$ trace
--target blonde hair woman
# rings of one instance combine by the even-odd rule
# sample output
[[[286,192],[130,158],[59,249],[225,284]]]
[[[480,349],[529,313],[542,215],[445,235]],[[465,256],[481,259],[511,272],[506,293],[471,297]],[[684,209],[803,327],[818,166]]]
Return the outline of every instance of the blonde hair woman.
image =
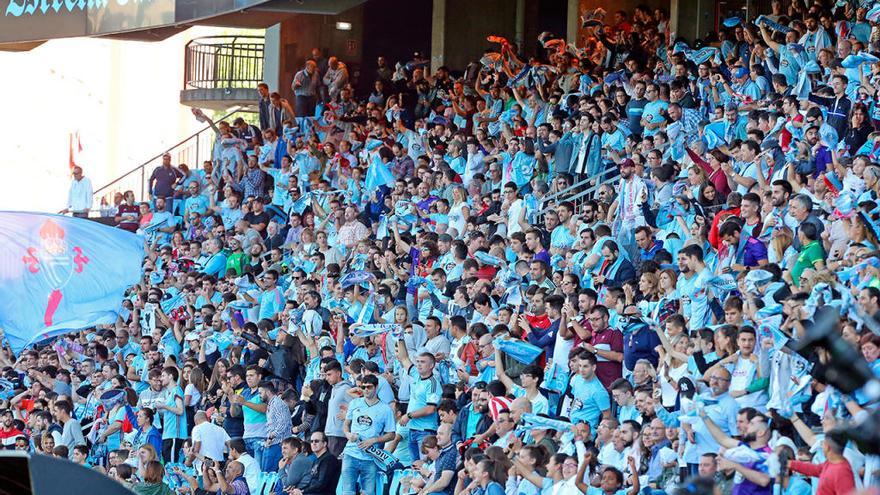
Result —
[[[793,238],[793,233],[791,229],[787,227],[776,227],[773,232],[768,251],[768,262],[777,264],[784,269],[789,268],[797,252],[792,246]]]
[[[467,202],[467,194],[464,188],[460,186],[455,186],[452,191],[452,203],[448,212],[449,224],[449,229],[455,229],[457,237],[462,237],[465,231],[467,223],[470,217],[470,208]]]

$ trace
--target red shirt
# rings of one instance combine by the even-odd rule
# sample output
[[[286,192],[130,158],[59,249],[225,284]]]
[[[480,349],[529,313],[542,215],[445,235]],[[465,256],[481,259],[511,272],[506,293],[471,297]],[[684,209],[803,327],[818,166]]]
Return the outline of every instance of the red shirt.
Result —
[[[813,477],[819,477],[819,483],[816,495],[845,495],[851,493],[855,489],[854,476],[849,462],[845,460],[841,462],[835,463],[826,462],[821,464],[815,464],[807,462],[793,460],[789,463],[791,469],[802,474]]]
[[[623,352],[623,333],[609,327],[600,332],[594,332],[590,344],[599,350],[608,350],[621,353]],[[622,377],[622,362],[605,360],[597,354],[598,363],[596,369],[596,375],[605,388],[609,388],[614,381]]]
[[[0,428],[0,449],[12,449],[14,446],[16,438],[26,435],[23,432],[14,427],[9,428],[11,429]]]

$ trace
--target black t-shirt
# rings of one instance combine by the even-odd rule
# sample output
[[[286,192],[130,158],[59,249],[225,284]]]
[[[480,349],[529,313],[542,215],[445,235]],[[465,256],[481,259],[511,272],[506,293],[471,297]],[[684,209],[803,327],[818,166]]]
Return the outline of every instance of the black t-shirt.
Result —
[[[246,221],[251,225],[260,224],[268,225],[268,224],[271,219],[271,215],[264,210],[263,212],[259,213],[249,212],[242,218]],[[265,237],[266,233],[265,227],[262,233],[261,231],[262,236]]]

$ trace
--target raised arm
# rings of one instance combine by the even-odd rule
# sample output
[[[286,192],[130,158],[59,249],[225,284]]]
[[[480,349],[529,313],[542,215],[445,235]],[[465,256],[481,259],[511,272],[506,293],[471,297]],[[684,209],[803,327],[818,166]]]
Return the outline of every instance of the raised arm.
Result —
[[[397,358],[400,362],[404,370],[408,370],[412,365],[409,354],[407,349],[403,338],[397,339],[396,354]]]

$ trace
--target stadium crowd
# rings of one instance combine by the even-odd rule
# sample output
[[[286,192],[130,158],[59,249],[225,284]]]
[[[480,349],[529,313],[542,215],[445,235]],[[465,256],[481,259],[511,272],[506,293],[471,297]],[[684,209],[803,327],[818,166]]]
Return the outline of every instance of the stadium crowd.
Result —
[[[323,494],[626,495],[665,493],[759,495],[845,494],[876,482],[877,456],[841,429],[844,421],[864,419],[876,406],[876,386],[831,383],[848,372],[824,349],[796,349],[823,314],[840,315],[830,335],[874,375],[880,372],[880,336],[873,332],[880,307],[880,166],[880,62],[880,10],[848,2],[803,4],[773,0],[772,12],[754,20],[726,19],[721,31],[695,43],[674,38],[664,11],[586,12],[584,46],[542,34],[543,56],[526,60],[503,38],[489,36],[486,55],[461,71],[431,70],[420,55],[392,66],[380,56],[373,91],[356,99],[345,62],[318,52],[293,76],[292,103],[260,84],[259,121],[214,122],[198,109],[193,113],[217,132],[212,161],[176,165],[169,154],[149,179],[150,201],[138,202],[129,190],[101,211],[119,227],[144,235],[148,251],[143,282],[131,290],[116,325],[78,332],[4,359],[1,440],[5,447],[61,457],[103,471],[140,494],[193,493],[319,495]],[[70,212],[89,213],[91,189],[79,169],[71,190]]]

